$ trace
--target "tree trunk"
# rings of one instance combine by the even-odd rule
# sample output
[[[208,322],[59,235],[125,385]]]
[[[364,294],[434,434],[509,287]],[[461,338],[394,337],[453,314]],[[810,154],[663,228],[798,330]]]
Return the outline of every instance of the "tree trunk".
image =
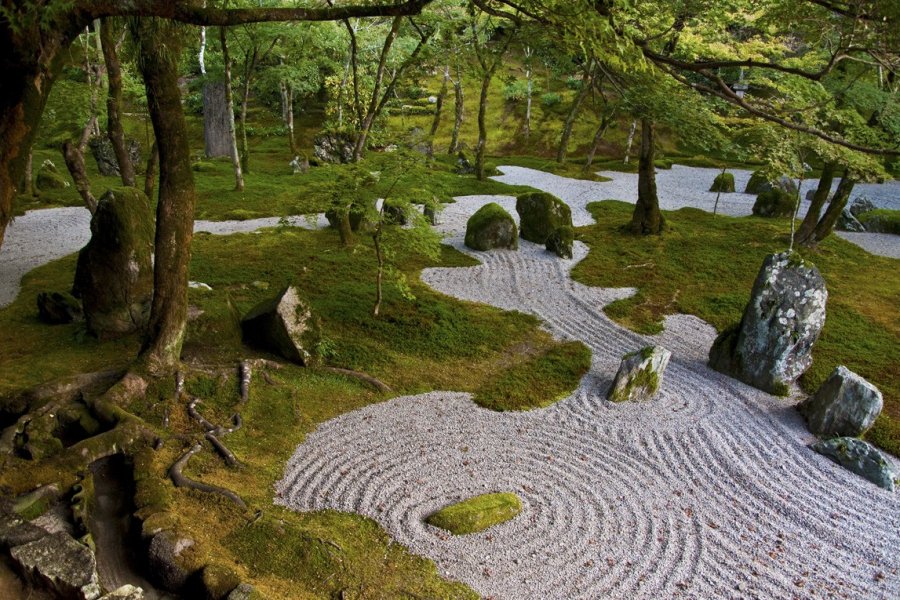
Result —
[[[641,119],[641,142],[639,160],[638,198],[633,214],[630,229],[635,234],[661,234],[664,224],[664,219],[660,211],[656,185],[654,161],[655,153],[655,127],[652,121],[645,119]]]
[[[29,150],[25,166],[25,170],[23,182],[22,193],[30,198],[35,196],[33,173],[33,149]]]
[[[116,51],[114,35],[110,19],[102,19],[100,29],[101,44],[108,78],[107,115],[107,135],[113,148],[119,168],[121,178],[124,186],[136,186],[135,171],[126,144],[124,131],[120,115],[122,100],[122,81],[121,68]]]
[[[258,57],[258,49],[254,48],[251,55],[245,61],[243,88],[241,103],[240,120],[240,140],[241,146],[240,150],[241,166],[245,174],[249,172],[249,153],[246,129],[246,123],[252,73],[255,68]]]
[[[145,172],[144,187],[144,192],[147,197],[152,203],[154,199],[154,194],[157,176],[156,173],[157,167],[159,160],[159,153],[155,139],[149,151]]]
[[[825,204],[830,194],[837,165],[828,161],[824,166],[816,191],[804,219],[797,232],[796,239],[799,244],[807,244],[812,236],[819,220],[822,208]]]
[[[459,66],[457,63],[457,78],[453,81],[455,100],[455,116],[450,145],[448,149],[448,153],[453,154],[459,150],[459,135],[463,120],[464,114],[464,95],[462,85],[462,80]]]
[[[209,158],[222,157],[231,157],[233,137],[230,133],[226,91],[224,82],[206,82],[202,88],[203,100],[203,109],[205,156]]]
[[[444,74],[441,88],[437,98],[434,117],[432,123],[429,134],[430,144],[436,134],[439,127],[442,114],[443,105],[448,92],[448,85],[450,78],[450,68],[448,64],[444,68]]]
[[[352,74],[354,109],[356,124],[358,126],[363,122],[363,114],[359,91],[358,58],[358,43],[356,35],[356,29],[359,23],[359,19],[356,26],[351,25],[349,19],[344,19],[343,21],[348,31],[351,42],[349,62],[352,70]]]
[[[361,123],[353,153],[353,162],[358,161],[361,157],[365,149],[368,134],[375,117],[379,102],[381,86],[383,81],[385,70],[387,57],[395,39],[396,39],[402,19],[401,17],[394,17],[391,27],[383,45],[375,75],[373,89],[371,98],[367,112]]]
[[[372,236],[376,253],[377,262],[376,283],[376,300],[373,309],[373,317],[379,317],[383,296],[382,290],[383,284],[384,258],[381,243],[381,236],[384,216],[382,213],[381,220],[376,227],[375,231]]]
[[[97,200],[93,195],[90,188],[90,181],[86,174],[83,151],[80,148],[71,142],[66,141],[62,147],[62,151],[66,165],[75,183],[76,188],[83,200],[86,206],[92,215],[96,212],[97,206]]]
[[[805,245],[810,246],[814,246],[829,236],[832,232],[836,223],[847,203],[855,185],[856,181],[850,174],[848,169],[846,169],[835,193],[825,213],[816,225],[812,238],[807,240]]]
[[[485,161],[487,130],[486,125],[486,114],[489,89],[494,70],[495,69],[491,69],[484,75],[482,83],[479,101],[478,124],[478,130],[479,134],[476,152],[476,174],[479,181],[485,180]]]
[[[603,116],[593,139],[592,145],[588,153],[585,164],[582,170],[586,174],[590,169],[593,161],[605,134],[608,129],[614,115],[610,114]]]
[[[556,159],[557,163],[562,164],[565,160],[569,142],[574,124],[576,118],[583,102],[587,95],[591,84],[590,65],[585,72],[581,88],[578,92],[564,123],[564,127],[561,136]]]
[[[625,153],[624,157],[623,164],[628,164],[630,159],[630,155],[636,130],[637,121],[633,120],[631,125],[627,139]]]
[[[142,59],[139,63],[146,87],[149,111],[159,151],[160,181],[156,220],[154,282],[154,293],[148,330],[148,339],[141,352],[141,360],[150,373],[160,375],[176,371],[186,330],[188,274],[191,251],[195,197],[193,177],[190,162],[190,148],[178,85],[178,32],[164,22],[146,19],[132,22],[133,32],[138,41]]]
[[[227,124],[229,141],[229,152],[233,165],[235,176],[235,191],[244,191],[244,182],[240,156],[238,151],[235,126],[231,63],[227,42],[226,28],[220,26],[219,30],[220,40],[223,56],[225,79],[225,99]]]

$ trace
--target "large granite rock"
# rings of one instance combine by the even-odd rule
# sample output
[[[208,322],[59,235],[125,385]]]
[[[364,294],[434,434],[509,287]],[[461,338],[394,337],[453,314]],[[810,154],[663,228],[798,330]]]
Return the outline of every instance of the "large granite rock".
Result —
[[[499,205],[495,203],[489,203],[482,207],[468,219],[464,243],[468,247],[482,252],[496,248],[502,248],[516,250],[518,246],[518,234],[515,222],[510,214]]]
[[[858,232],[865,232],[866,228],[848,208],[844,208],[839,216],[835,225],[836,229],[841,231]]]
[[[104,136],[94,136],[89,140],[88,145],[92,155],[96,162],[101,175],[108,176],[120,176],[120,170],[113,146],[108,137]],[[141,155],[139,143],[133,139],[126,139],[127,150],[132,164],[135,167],[141,164]]]
[[[812,447],[815,451],[828,457],[841,466],[879,486],[890,491],[894,491],[896,475],[882,454],[872,445],[864,441],[850,437],[839,437],[817,442]]]
[[[516,208],[520,219],[520,236],[529,241],[544,245],[551,234],[561,227],[573,227],[571,211],[568,205],[554,196],[544,192],[532,192],[517,197]]]
[[[735,193],[735,185],[734,174],[725,172],[727,173],[721,173],[717,175],[709,191],[712,192],[731,193]]]
[[[555,230],[547,239],[545,245],[547,251],[555,253],[558,257],[569,259],[573,258],[574,229],[568,226],[564,226]]]
[[[37,297],[38,316],[41,321],[48,324],[65,324],[82,321],[84,317],[83,311],[80,302],[70,294],[65,292],[40,292]]]
[[[26,544],[14,547],[10,551],[10,555],[17,569],[33,584],[50,590],[59,597],[86,600],[94,600],[102,594],[96,569],[96,562],[92,551],[65,533],[56,533]]]
[[[849,207],[849,211],[853,216],[858,218],[861,214],[875,210],[878,208],[871,200],[864,196],[859,196],[853,200]]]
[[[671,357],[671,352],[659,346],[648,346],[636,352],[629,353],[624,356],[607,396],[610,401],[617,402],[631,401],[635,402],[651,400],[659,389],[663,375]]]
[[[316,135],[313,141],[314,149],[314,156],[322,162],[342,164],[352,162],[355,143],[355,139],[351,133],[338,131],[326,131]]]
[[[241,327],[244,340],[251,345],[276,353],[298,364],[307,365],[312,361],[315,349],[320,339],[320,328],[317,320],[313,317],[311,309],[300,297],[296,288],[292,286],[285,289],[275,297],[262,302],[248,312],[242,320]]]
[[[804,262],[795,254],[782,253],[768,256],[765,260],[754,284],[750,300],[738,325],[728,329],[716,338],[709,355],[709,366],[765,391],[786,396],[791,385],[812,363],[811,350],[825,323],[827,294],[824,281],[815,266]]]
[[[40,539],[48,535],[47,531],[21,518],[20,516],[4,507],[0,511],[0,549],[8,549],[32,542]]]
[[[871,427],[883,408],[883,400],[881,392],[873,385],[842,365],[837,367],[812,397],[799,405],[798,409],[805,418],[811,432],[824,437],[844,436],[849,437],[860,436]]]
[[[88,329],[102,339],[114,338],[143,329],[147,323],[153,291],[153,266],[154,232],[153,217],[148,198],[138,189],[125,187],[107,191],[99,201],[97,209],[91,220],[91,239],[79,254],[72,294],[81,298]]]

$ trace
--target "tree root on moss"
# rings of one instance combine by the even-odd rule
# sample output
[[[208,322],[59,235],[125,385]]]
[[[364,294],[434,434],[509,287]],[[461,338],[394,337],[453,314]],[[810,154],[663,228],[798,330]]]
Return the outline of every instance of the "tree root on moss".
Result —
[[[387,393],[392,391],[389,386],[377,379],[367,374],[347,369],[335,367],[323,366],[321,369],[325,371],[353,378],[364,382],[377,389],[378,391]]]
[[[230,500],[242,509],[246,510],[248,505],[234,492],[223,487],[202,483],[189,478],[183,474],[183,470],[194,455],[202,451],[202,444],[196,443],[173,464],[169,471],[169,476],[175,486],[198,490],[207,493],[212,493],[222,495]]]
[[[219,438],[235,431],[241,427],[242,421],[239,414],[235,414],[232,418],[233,425],[230,429],[215,425],[203,417],[196,408],[200,399],[194,398],[188,405],[188,411],[190,416],[201,425],[205,432],[205,437],[222,457],[229,466],[234,467],[240,466],[240,463],[233,453]]]

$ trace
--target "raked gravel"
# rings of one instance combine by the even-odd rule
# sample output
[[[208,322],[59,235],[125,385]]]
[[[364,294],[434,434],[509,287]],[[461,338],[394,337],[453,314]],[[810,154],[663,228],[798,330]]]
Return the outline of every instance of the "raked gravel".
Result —
[[[619,327],[605,316],[601,307],[633,290],[588,288],[571,280],[568,272],[588,251],[578,242],[574,260],[562,260],[523,240],[519,251],[470,252],[461,243],[466,219],[486,202],[497,201],[508,209],[515,207],[512,197],[469,196],[457,199],[439,218],[449,243],[483,262],[476,267],[426,270],[421,278],[435,289],[456,297],[536,314],[557,339],[584,341],[592,351],[592,367],[574,394],[549,408],[520,413],[497,413],[476,407],[467,394],[449,391],[397,398],[340,416],[319,426],[296,450],[276,488],[276,502],[298,510],[333,509],[360,513],[381,523],[397,541],[434,560],[443,575],[466,582],[484,596],[498,598],[900,598],[900,496],[885,491],[840,468],[807,448],[814,440],[793,407],[798,398],[778,399],[706,368],[706,355],[716,332],[694,317],[673,316],[660,336],[642,336]],[[523,511],[517,518],[478,534],[454,537],[424,523],[424,517],[441,507],[479,493],[510,490],[522,497]],[[641,404],[612,404],[603,399],[623,354],[651,343],[659,343],[674,353],[657,399]],[[546,189],[570,202],[576,224],[590,222],[583,204],[597,198],[584,182],[534,177],[532,173],[505,168],[505,179]]]

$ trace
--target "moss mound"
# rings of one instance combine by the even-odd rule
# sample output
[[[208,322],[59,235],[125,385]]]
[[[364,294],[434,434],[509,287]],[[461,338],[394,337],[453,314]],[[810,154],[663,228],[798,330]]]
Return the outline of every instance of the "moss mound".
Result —
[[[772,189],[772,186],[767,177],[760,171],[756,171],[752,173],[743,193],[754,194],[760,194]]]
[[[495,203],[489,203],[477,211],[467,222],[465,241],[465,245],[470,248],[481,251],[485,251],[496,248],[505,248],[514,250],[518,248],[518,238],[516,225],[510,214],[499,205]]]
[[[753,206],[752,211],[754,215],[762,217],[787,217],[792,215],[795,209],[796,199],[795,194],[777,187],[775,187],[767,191],[759,194],[756,201]]]
[[[540,244],[545,244],[550,235],[561,227],[572,227],[571,209],[566,204],[554,196],[544,192],[534,192],[521,195],[517,197],[516,208],[520,218],[520,234],[523,239]]]
[[[476,533],[510,520],[521,512],[521,502],[515,493],[493,493],[476,496],[444,508],[432,514],[426,518],[426,523],[446,530],[455,535],[462,535]]]
[[[886,233],[900,235],[900,210],[878,209],[859,214],[857,218],[863,225],[867,232]]]
[[[45,192],[51,190],[57,190],[66,188],[70,186],[68,180],[63,176],[55,165],[48,160],[44,162],[38,171],[35,180],[35,186],[39,192]]]
[[[562,258],[571,259],[573,255],[574,231],[572,227],[567,226],[563,226],[554,231],[547,239],[545,246],[547,251],[552,252]]]
[[[722,173],[716,177],[709,191],[712,192],[731,193],[735,193],[735,184],[734,175],[730,173]]]

